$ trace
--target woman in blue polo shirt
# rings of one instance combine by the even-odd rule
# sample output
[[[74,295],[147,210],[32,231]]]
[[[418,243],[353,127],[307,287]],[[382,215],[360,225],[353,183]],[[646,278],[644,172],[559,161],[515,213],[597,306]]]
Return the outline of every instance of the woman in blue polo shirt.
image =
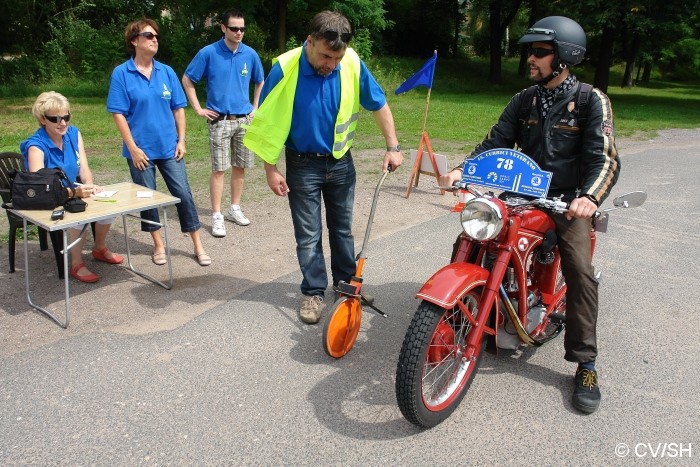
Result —
[[[71,116],[68,99],[55,91],[41,93],[34,102],[32,112],[40,126],[34,134],[20,144],[20,150],[24,157],[27,170],[34,172],[42,168],[61,168],[73,184],[79,177],[82,185],[67,188],[69,195],[82,198],[90,197],[94,193],[102,191],[101,187],[93,184],[93,176],[88,164],[81,132],[69,123]],[[93,255],[96,260],[112,264],[122,264],[123,257],[110,251],[106,245],[106,238],[114,218],[95,222]],[[82,252],[85,236],[82,236],[80,242],[71,249],[70,258],[71,265],[69,273],[74,278],[82,282],[90,283],[97,282],[100,278],[86,267],[82,258]],[[82,226],[68,230],[71,244],[77,239],[82,230]]]
[[[106,109],[113,114],[114,120],[123,140],[123,155],[127,160],[133,182],[156,190],[155,168],[159,170],[171,194],[181,200],[176,206],[182,232],[189,233],[193,242],[195,259],[202,266],[210,265],[211,261],[202,244],[199,230],[201,226],[188,181],[183,158],[186,152],[185,139],[185,114],[186,98],[180,82],[172,68],[155,60],[154,57],[158,50],[158,26],[152,19],[143,19],[130,23],[125,30],[125,44],[131,55],[130,59],[115,68],[111,77]],[[153,262],[159,265],[166,264],[165,247],[157,225],[142,222],[142,230],[150,232],[154,242]],[[159,222],[157,208],[141,212],[142,219]]]

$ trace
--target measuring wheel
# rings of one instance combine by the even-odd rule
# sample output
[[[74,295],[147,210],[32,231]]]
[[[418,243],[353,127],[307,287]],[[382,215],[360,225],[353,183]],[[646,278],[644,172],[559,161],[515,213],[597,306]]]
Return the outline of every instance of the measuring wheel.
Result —
[[[351,350],[355,343],[359,332],[362,316],[362,303],[367,305],[385,318],[386,314],[377,309],[373,304],[373,299],[361,296],[362,273],[366,257],[366,252],[377,201],[381,186],[390,170],[386,170],[376,187],[361,251],[358,255],[355,275],[351,278],[349,283],[342,281],[335,287],[339,297],[335,302],[332,310],[324,326],[323,335],[324,350],[332,357],[341,358]]]

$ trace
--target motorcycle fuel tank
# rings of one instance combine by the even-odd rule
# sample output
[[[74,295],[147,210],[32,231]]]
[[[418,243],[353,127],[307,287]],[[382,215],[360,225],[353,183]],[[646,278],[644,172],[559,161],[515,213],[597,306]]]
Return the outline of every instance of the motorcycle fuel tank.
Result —
[[[543,234],[550,230],[555,229],[555,224],[548,214],[542,211],[536,209],[523,211],[521,229],[529,230]]]

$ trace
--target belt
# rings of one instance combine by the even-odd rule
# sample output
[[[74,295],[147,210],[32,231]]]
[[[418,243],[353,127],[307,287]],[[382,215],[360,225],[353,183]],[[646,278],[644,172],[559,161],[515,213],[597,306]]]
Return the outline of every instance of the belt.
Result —
[[[321,157],[332,158],[334,154],[330,153],[312,153],[308,152],[302,153],[296,151],[288,148],[285,148],[285,154],[288,155],[294,156],[317,157]]]
[[[222,120],[227,120],[238,119],[242,118],[247,117],[248,114],[220,114],[219,116],[209,121],[209,123],[215,123]]]

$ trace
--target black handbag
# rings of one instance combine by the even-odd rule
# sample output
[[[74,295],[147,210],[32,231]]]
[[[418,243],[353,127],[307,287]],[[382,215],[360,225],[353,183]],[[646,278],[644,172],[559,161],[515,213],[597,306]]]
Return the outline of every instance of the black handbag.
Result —
[[[10,189],[13,209],[26,210],[52,210],[65,204],[68,199],[66,187],[72,186],[63,169],[57,168],[43,168],[35,172],[29,172],[13,170],[8,173],[12,184]]]
[[[64,208],[67,212],[74,213],[84,212],[87,206],[86,202],[79,198],[70,198],[64,203]]]

